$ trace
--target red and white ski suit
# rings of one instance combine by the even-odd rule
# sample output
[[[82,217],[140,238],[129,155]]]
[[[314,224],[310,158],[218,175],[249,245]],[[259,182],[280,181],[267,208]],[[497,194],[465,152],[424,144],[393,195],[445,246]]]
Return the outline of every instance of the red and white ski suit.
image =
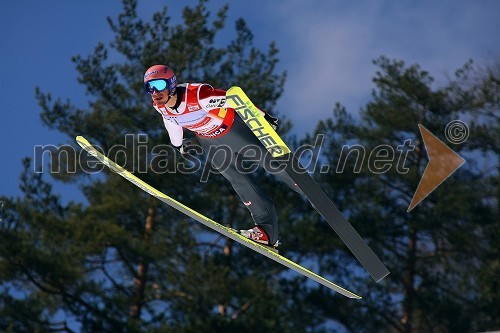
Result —
[[[290,177],[283,171],[277,171],[270,166],[272,161],[271,156],[252,132],[228,104],[225,90],[216,89],[207,84],[195,83],[185,83],[177,86],[177,96],[178,100],[175,107],[158,106],[154,102],[153,107],[161,114],[172,144],[177,147],[182,145],[184,128],[191,131],[195,132],[202,147],[208,155],[208,159],[217,170],[230,182],[244,204],[250,210],[255,223],[265,230],[270,240],[270,244],[274,244],[278,239],[278,231],[277,216],[273,202],[257,185],[253,179],[238,164],[238,154],[248,148],[255,149],[259,158],[258,163],[268,171],[273,169],[272,173],[278,176],[296,192],[302,193]],[[223,154],[218,152],[222,147],[226,150]]]
[[[182,145],[183,133],[183,127],[196,133],[199,137],[210,138],[221,137],[229,131],[233,123],[235,115],[234,109],[227,107],[226,94],[224,90],[212,88],[209,84],[189,83],[180,85],[176,88],[183,92],[181,101],[175,109],[164,106],[160,107],[154,103],[153,106],[162,116],[172,144],[177,147]]]

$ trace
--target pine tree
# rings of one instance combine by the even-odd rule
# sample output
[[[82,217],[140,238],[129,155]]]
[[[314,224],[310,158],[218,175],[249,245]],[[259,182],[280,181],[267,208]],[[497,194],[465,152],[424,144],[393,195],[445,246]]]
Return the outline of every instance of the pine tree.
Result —
[[[494,304],[499,299],[492,276],[498,269],[498,244],[494,235],[498,235],[498,195],[499,71],[491,69],[484,75],[477,76],[480,70],[470,62],[457,72],[456,77],[446,86],[436,87],[430,74],[416,65],[407,66],[403,62],[381,57],[374,62],[379,68],[374,78],[373,99],[362,110],[359,118],[355,119],[340,105],[336,106],[333,117],[320,123],[315,134],[324,134],[326,138],[322,156],[331,167],[329,172],[317,176],[355,227],[389,268],[392,273],[379,284],[373,283],[359,267],[347,251],[343,256],[329,256],[322,248],[305,247],[301,249],[323,257],[323,269],[339,279],[343,276],[356,284],[355,290],[365,297],[361,305],[345,302],[340,307],[337,302],[329,301],[329,295],[320,290],[310,293],[310,303],[325,320],[334,318],[352,332],[465,332],[492,329],[499,325]],[[467,121],[471,135],[466,143],[449,146],[466,159],[466,163],[411,212],[406,211],[428,162],[426,151],[417,125],[421,124],[445,142],[444,131],[447,124],[456,119]],[[386,149],[377,163],[371,154]],[[300,236],[308,241],[311,234],[318,233],[317,229]],[[327,238],[315,240],[319,244],[328,244]]]
[[[2,283],[7,292],[2,300],[3,326],[16,331],[47,331],[51,329],[69,330],[69,326],[85,332],[236,332],[253,332],[258,328],[268,331],[297,332],[296,327],[305,329],[304,318],[290,313],[291,306],[280,306],[283,290],[280,273],[283,268],[224,240],[144,193],[108,170],[92,163],[92,158],[86,155],[80,156],[74,141],[75,136],[82,134],[114,160],[149,183],[207,215],[224,223],[238,222],[243,228],[251,223],[250,216],[228,183],[219,176],[211,176],[209,184],[199,182],[202,170],[185,174],[173,171],[190,166],[168,145],[169,140],[160,118],[152,108],[143,88],[142,75],[151,64],[167,63],[175,70],[181,82],[207,82],[225,89],[238,82],[262,108],[272,112],[275,101],[282,94],[285,73],[276,74],[277,50],[273,43],[266,52],[253,47],[253,36],[243,19],[236,20],[236,38],[225,45],[215,45],[214,38],[225,26],[227,6],[221,8],[212,19],[206,7],[207,1],[200,1],[195,7],[184,7],[181,24],[172,25],[166,8],[155,14],[149,23],[138,17],[135,0],[124,0],[122,13],[115,19],[107,19],[115,37],[110,45],[98,44],[91,55],[73,57],[81,82],[89,96],[88,106],[75,105],[37,89],[36,96],[42,110],[41,119],[47,127],[67,134],[70,145],[62,146],[53,159],[52,166],[62,167],[63,171],[53,175],[56,180],[79,184],[87,203],[63,205],[40,174],[25,172],[23,178],[24,198],[16,200],[6,197],[8,218],[2,225],[6,242],[2,244]],[[259,174],[264,187],[271,188],[272,178]],[[10,284],[23,291],[23,296],[16,300]],[[12,304],[20,304],[25,311],[11,312]],[[55,314],[62,314],[66,321],[61,322]]]

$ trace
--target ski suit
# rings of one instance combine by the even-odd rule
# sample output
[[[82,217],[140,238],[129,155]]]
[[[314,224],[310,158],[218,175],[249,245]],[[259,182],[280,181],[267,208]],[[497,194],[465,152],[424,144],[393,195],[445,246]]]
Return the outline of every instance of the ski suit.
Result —
[[[208,155],[208,160],[231,184],[233,188],[250,212],[255,223],[262,228],[268,235],[270,244],[274,244],[278,239],[278,230],[277,215],[273,202],[257,185],[249,174],[238,167],[238,158],[243,151],[249,147],[258,151],[254,160],[268,171],[272,170],[271,163],[272,158],[265,148],[226,101],[226,90],[216,89],[207,84],[197,83],[186,83],[177,86],[177,101],[174,107],[159,106],[153,103],[154,108],[161,114],[171,142],[176,147],[182,146],[183,140],[183,128],[195,132],[200,144]],[[290,188],[299,193],[303,193],[285,171],[275,171],[272,173],[281,178]]]

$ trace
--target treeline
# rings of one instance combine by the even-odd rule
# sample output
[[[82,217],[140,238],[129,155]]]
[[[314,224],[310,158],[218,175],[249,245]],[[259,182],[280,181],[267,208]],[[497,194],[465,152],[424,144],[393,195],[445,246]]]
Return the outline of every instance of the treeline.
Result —
[[[67,134],[67,142],[75,148],[56,161],[62,170],[51,177],[33,171],[32,162],[26,158],[20,180],[21,198],[3,196],[4,208],[0,229],[0,330],[6,332],[281,332],[464,332],[494,330],[500,327],[500,302],[498,280],[500,276],[498,194],[500,64],[465,64],[445,86],[435,87],[431,74],[420,67],[382,56],[373,63],[377,67],[372,98],[355,118],[340,104],[300,142],[287,135],[292,124],[274,107],[283,90],[286,73],[277,73],[278,51],[273,43],[265,51],[254,46],[252,33],[241,18],[234,23],[236,37],[224,45],[215,44],[215,37],[227,26],[227,6],[210,16],[204,0],[182,11],[183,24],[171,25],[166,7],[146,22],[137,15],[135,0],[124,0],[122,14],[108,21],[115,38],[109,45],[99,44],[90,55],[73,57],[80,78],[90,96],[89,105],[74,105],[39,89],[35,93],[41,109],[41,121],[50,129]],[[105,169],[97,175],[84,172],[82,168],[67,172],[80,156],[73,137],[83,135],[107,152],[114,144],[123,144],[125,134],[147,135],[146,152],[138,161],[149,161],[153,147],[169,143],[167,134],[142,87],[142,74],[152,64],[166,62],[175,69],[181,82],[208,82],[223,89],[238,84],[261,107],[283,119],[280,132],[291,144],[313,143],[317,135],[324,135],[319,161],[332,167],[326,173],[316,169],[315,177],[392,273],[379,284],[373,282],[321,217],[316,214],[307,201],[261,170],[255,174],[264,190],[274,198],[279,212],[284,255],[312,267],[317,272],[365,297],[359,301],[349,300],[245,248],[207,230]],[[171,173],[157,174],[146,162],[146,171],[137,175],[173,197],[223,224],[244,228],[252,225],[252,220],[228,182],[219,175],[211,175],[208,182],[200,182],[201,170],[187,174]],[[406,211],[429,160],[417,124],[421,124],[446,143],[445,126],[457,118],[468,124],[469,136],[464,143],[449,146],[467,160],[465,164],[411,212]],[[374,174],[374,167],[341,154],[342,146],[357,144],[370,151],[382,145],[405,150],[405,163]],[[86,198],[86,203],[71,202],[66,205],[52,189],[51,182],[74,183]],[[164,163],[187,163],[172,151],[163,156]],[[108,60],[109,52],[121,55],[119,63]],[[128,169],[138,160],[119,160]]]

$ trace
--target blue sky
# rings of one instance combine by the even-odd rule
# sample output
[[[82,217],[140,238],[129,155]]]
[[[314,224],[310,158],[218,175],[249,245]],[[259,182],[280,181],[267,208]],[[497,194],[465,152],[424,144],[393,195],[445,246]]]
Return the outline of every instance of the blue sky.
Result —
[[[335,101],[346,105],[349,112],[355,113],[369,100],[375,68],[370,61],[383,54],[410,63],[418,63],[435,77],[437,85],[444,84],[457,68],[471,58],[479,62],[498,59],[500,52],[500,21],[498,17],[500,2],[495,0],[461,1],[317,1],[299,0],[275,1],[256,0],[231,4],[226,29],[234,30],[234,19],[244,17],[255,36],[256,45],[265,47],[274,40],[281,51],[279,69],[288,71],[288,78],[283,96],[276,109],[285,114],[296,124],[294,129],[297,134],[312,130],[316,121],[330,116]],[[2,84],[0,91],[0,140],[2,152],[0,195],[19,195],[18,178],[21,171],[21,158],[33,155],[33,146],[68,143],[68,138],[41,125],[39,118],[40,109],[33,98],[36,85],[55,97],[68,98],[78,105],[86,105],[85,88],[76,82],[77,73],[70,59],[76,54],[89,55],[98,41],[108,42],[112,37],[106,21],[107,16],[116,17],[121,9],[120,1],[38,1],[28,0],[23,2],[3,1],[0,5],[0,38],[2,49],[0,56],[0,73]],[[147,0],[139,3],[139,14],[145,19],[165,4],[169,7],[173,23],[178,22],[181,8],[180,1]],[[73,185],[57,185],[56,190],[70,197],[75,191]],[[214,0],[209,3],[210,8],[219,8],[225,1]],[[309,87],[306,95],[299,89],[305,85]],[[160,120],[151,127],[163,126]],[[193,4],[197,1],[183,1],[182,3]]]

